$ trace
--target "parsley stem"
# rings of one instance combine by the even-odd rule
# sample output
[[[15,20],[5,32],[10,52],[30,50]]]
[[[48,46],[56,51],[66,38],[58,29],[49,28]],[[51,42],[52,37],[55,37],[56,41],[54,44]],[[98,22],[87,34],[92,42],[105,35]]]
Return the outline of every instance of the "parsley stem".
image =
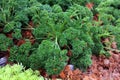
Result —
[[[22,28],[20,29],[27,30],[32,30],[36,28]]]

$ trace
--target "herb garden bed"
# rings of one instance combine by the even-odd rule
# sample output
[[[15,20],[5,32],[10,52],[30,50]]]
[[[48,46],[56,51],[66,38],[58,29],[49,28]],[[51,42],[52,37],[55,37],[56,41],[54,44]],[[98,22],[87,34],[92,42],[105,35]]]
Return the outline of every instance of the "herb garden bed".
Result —
[[[119,58],[120,40],[120,2],[119,0],[105,0],[107,1],[99,0],[89,0],[91,1],[83,0],[85,1],[77,0],[63,0],[65,1],[57,0],[59,1],[53,0],[54,1],[48,0],[1,0],[0,3],[0,65],[5,65],[9,63],[16,64],[21,62],[25,69],[31,68],[33,70],[39,70],[41,74],[45,77],[55,77],[64,79],[69,80],[69,79],[76,80],[80,80],[85,78],[85,80],[89,79],[91,75],[97,77],[96,79],[100,78],[100,80],[104,79],[99,75],[104,75],[101,71],[105,72],[113,70],[117,70],[120,66],[119,66],[117,58]],[[73,65],[74,67],[73,72],[68,65]],[[118,65],[117,69],[111,66]],[[117,54],[112,52],[116,52],[117,50]],[[98,60],[98,63],[94,62]],[[108,71],[104,71],[105,68]],[[92,72],[90,73],[84,73],[86,72]],[[113,64],[113,62],[116,63],[117,64]],[[110,74],[113,76],[115,74]],[[76,78],[73,77],[76,76]]]

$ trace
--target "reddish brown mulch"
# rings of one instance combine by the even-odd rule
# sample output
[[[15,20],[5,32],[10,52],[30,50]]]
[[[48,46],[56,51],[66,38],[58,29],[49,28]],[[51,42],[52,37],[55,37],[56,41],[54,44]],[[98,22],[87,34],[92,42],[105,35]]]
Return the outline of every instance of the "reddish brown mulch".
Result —
[[[93,62],[91,66],[90,66],[86,72],[82,72],[78,69],[76,69],[72,71],[72,69],[71,71],[67,65],[65,69],[65,70],[61,72],[60,76],[61,76],[63,80],[120,80],[120,53],[118,53],[110,51],[111,57],[107,58],[106,58],[103,56],[97,57],[93,55],[92,58],[92,62]]]

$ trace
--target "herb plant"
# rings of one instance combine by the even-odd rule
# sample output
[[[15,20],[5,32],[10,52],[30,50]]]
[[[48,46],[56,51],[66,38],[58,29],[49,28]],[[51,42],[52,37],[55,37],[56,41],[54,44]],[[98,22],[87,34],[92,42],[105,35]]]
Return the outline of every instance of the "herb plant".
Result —
[[[120,20],[120,15],[119,17],[120,13],[120,7],[119,9],[120,4],[119,0],[114,0],[116,1],[111,0],[108,0],[101,2],[96,9],[98,11],[99,15],[99,20],[101,20],[104,26],[105,24],[106,28],[106,30],[107,28],[110,33],[111,34],[115,36],[116,37],[115,40],[117,43],[119,50],[120,48],[120,44],[119,39],[120,41],[119,36],[120,33],[119,32],[120,28],[119,30],[120,26],[119,28]]]
[[[4,66],[6,67],[0,67],[0,72],[1,76],[0,74],[0,80],[19,80],[17,79],[22,80],[28,80],[26,79],[33,80],[41,80],[45,79],[41,76],[39,76],[39,72],[37,71],[33,71],[33,70],[29,68],[30,69],[25,70],[23,66],[18,64],[15,64],[11,66],[9,65]]]
[[[39,68],[45,69],[48,74],[51,75],[59,74],[61,70],[63,70],[66,65],[68,64],[72,64],[77,68],[79,68],[84,71],[89,66],[93,63],[92,62],[91,58],[92,54],[110,56],[106,47],[111,49],[112,37],[116,36],[115,40],[118,42],[118,48],[119,46],[119,27],[120,23],[119,14],[119,0],[112,1],[110,0],[102,1],[104,0],[91,0],[87,1],[87,0],[83,1],[79,0],[54,0],[19,0],[1,0],[0,3],[0,51],[9,51],[10,55],[9,60],[15,63],[21,63],[28,68],[37,69],[41,69]],[[89,9],[84,5],[90,2],[94,2],[92,8],[94,9]],[[103,43],[102,40],[106,38],[109,38],[109,43]],[[67,56],[68,51],[71,51],[71,55]],[[111,10],[115,10],[112,13]],[[93,18],[96,17],[96,19]],[[78,4],[76,3],[79,2]]]

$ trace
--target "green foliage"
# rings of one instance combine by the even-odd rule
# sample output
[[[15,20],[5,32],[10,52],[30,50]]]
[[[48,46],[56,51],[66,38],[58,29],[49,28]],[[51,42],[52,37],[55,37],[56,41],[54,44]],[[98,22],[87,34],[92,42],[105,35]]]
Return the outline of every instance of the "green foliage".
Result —
[[[115,25],[115,21],[119,19],[120,18],[119,14],[120,14],[119,6],[120,4],[119,0],[114,0],[116,1],[112,0],[105,0],[107,1],[102,1],[98,6],[96,9],[100,15],[99,19],[100,18],[101,21],[102,19],[104,25],[105,24],[111,24]]]
[[[62,12],[62,8],[58,5],[55,5],[52,7],[53,11],[53,12],[57,13]]]
[[[21,63],[27,67],[31,66],[30,65],[29,57],[29,53],[31,48],[31,44],[29,40],[25,40],[27,41],[23,44],[19,46],[14,45],[14,46],[10,48],[10,54],[9,61]]]
[[[71,6],[70,7],[67,11],[67,13],[68,11],[71,16],[71,18],[78,19],[82,20],[81,19],[83,20],[87,18],[88,18],[89,21],[91,21],[93,16],[92,12],[87,8],[83,6],[77,5],[79,4],[75,4]]]
[[[48,4],[52,6],[56,4],[58,4],[65,10],[72,4],[72,0],[37,0],[43,4]]]
[[[6,51],[9,47],[10,49],[10,55],[9,60],[13,62],[17,62],[21,63],[28,68],[37,69],[41,68],[46,70],[49,75],[58,74],[59,74],[61,70],[62,70],[67,63],[68,58],[69,58],[70,62],[70,64],[72,64],[77,68],[79,68],[83,70],[86,70],[88,66],[92,65],[91,56],[92,54],[99,55],[104,55],[109,56],[109,54],[105,48],[110,46],[112,41],[110,40],[109,44],[105,43],[102,42],[102,39],[106,38],[110,38],[114,36],[115,34],[115,41],[117,41],[119,47],[120,44],[119,39],[120,38],[119,34],[120,18],[119,13],[120,15],[119,6],[119,0],[105,0],[107,1],[99,0],[46,0],[1,0],[0,3],[0,51]],[[90,2],[94,4],[93,9],[88,9],[85,5]],[[28,38],[24,37],[23,32],[29,30],[28,34],[28,36],[30,32],[30,38]],[[94,16],[97,12],[98,14],[98,22],[92,19],[96,16]],[[68,57],[66,54],[69,50],[72,51],[72,55]],[[12,38],[8,38],[6,35],[9,33],[12,33]],[[19,42],[21,40],[25,40],[25,44],[23,41],[23,43]],[[31,39],[32,40],[36,41],[32,43]]]
[[[99,20],[100,20],[104,23],[102,24],[109,26],[107,27],[109,32],[110,32],[110,34],[114,35],[116,37],[115,40],[117,43],[118,48],[120,49],[120,44],[119,39],[120,41],[119,36],[119,27],[120,21],[119,20],[120,16],[118,15],[120,15],[120,11],[119,7],[120,5],[120,1],[118,0],[108,0],[101,2],[96,9],[98,11],[100,16],[99,15]]]
[[[5,31],[3,32],[9,32],[14,29],[15,25],[15,22],[10,22],[6,24],[3,30]]]
[[[18,39],[22,38],[21,31],[20,29],[14,29],[12,36],[13,38]]]
[[[76,67],[74,68],[78,68],[82,70],[82,71],[86,71],[86,70],[88,67],[89,66],[92,64],[91,55],[88,54],[81,57],[82,58],[78,57],[72,57],[71,59],[71,63]],[[87,49],[86,51],[88,51]],[[86,52],[85,51],[85,53],[86,53]],[[83,54],[84,54],[84,53],[83,52]],[[78,60],[78,58],[79,58],[79,59]]]
[[[14,18],[16,14],[26,8],[27,8],[27,6],[28,0],[23,0],[25,1],[19,0],[20,1],[16,0],[11,0],[13,1],[9,0],[1,0],[0,3],[1,3],[0,8],[1,6],[0,10],[0,14],[2,17],[0,21],[1,22],[5,24],[10,21],[14,21]]]
[[[1,76],[0,74],[0,80],[28,80],[26,79],[33,80],[43,80],[43,77],[41,76],[39,76],[39,72],[37,71],[33,71],[33,70],[29,68],[30,69],[25,70],[23,66],[18,64],[15,64],[11,66],[9,65],[4,66],[6,67],[0,67],[0,72]]]
[[[31,63],[32,61],[31,66],[31,68],[35,69],[42,68],[46,70],[49,75],[55,74],[59,74],[62,69],[63,71],[64,66],[68,63],[67,62],[68,59],[66,55],[67,51],[66,50],[62,50],[60,49],[58,44],[56,43],[58,42],[55,42],[47,40],[43,40],[39,46],[37,50],[37,51],[34,52],[30,57]]]
[[[5,51],[10,47],[11,47],[13,43],[11,39],[6,37],[4,34],[0,34],[0,51]]]
[[[1,16],[0,21],[0,27],[3,28],[2,31],[4,33],[8,33],[12,31],[13,31],[13,38],[19,39],[22,38],[21,33],[21,31],[24,26],[28,26],[28,21],[30,20],[29,16],[30,18],[30,13],[29,15],[30,10],[29,10],[30,8],[38,6],[38,5],[35,6],[34,4],[38,1],[34,0],[23,0],[25,1],[21,0],[1,0],[0,3],[0,18]]]
[[[67,10],[68,8],[74,4],[78,4],[84,6],[88,3],[93,3],[95,7],[101,2],[104,0],[36,0],[43,4],[49,4],[50,6],[54,6],[55,4],[59,4],[62,8],[63,10]]]
[[[79,30],[75,29],[71,27],[70,27],[64,31],[63,35],[63,37],[64,35],[67,40],[71,40],[77,38],[80,34]]]
[[[85,47],[86,49],[90,47],[94,46],[94,44],[90,35],[91,34],[87,34],[90,32],[90,29],[86,27],[89,26],[91,26],[91,23],[88,22],[90,22],[92,21],[92,12],[86,8],[82,6],[76,4],[72,6],[65,12],[61,12],[61,9],[59,13],[58,9],[57,12],[53,10],[53,12],[45,11],[44,12],[45,15],[42,15],[40,21],[41,21],[41,25],[37,27],[33,30],[33,35],[34,35],[36,39],[49,39],[55,41],[57,37],[58,44],[60,48],[64,46],[65,45],[69,47],[66,49],[71,49],[73,54],[71,58],[70,56],[71,62],[70,62],[72,65],[74,60],[81,60],[85,53],[86,54],[91,55],[92,51],[84,52],[83,48],[84,49]],[[56,74],[54,72],[52,73],[50,69],[47,68],[48,64],[55,61],[53,60],[46,60],[48,61],[42,60],[34,60],[38,58],[41,59],[41,58],[34,53],[31,53],[37,58],[32,58],[32,60],[30,61],[34,61],[38,62],[36,64],[41,61],[42,61],[41,65],[40,66],[44,68],[44,65],[49,74]],[[50,53],[48,49],[48,44],[51,45],[53,45],[48,43],[45,48],[41,49],[40,51],[42,51],[41,54],[41,56],[43,52],[44,52],[44,59],[48,58],[47,54],[46,56],[45,54],[48,53]],[[82,70],[85,66],[85,70],[91,63],[83,63],[85,62],[82,63],[86,65],[82,68]],[[76,67],[81,66],[81,64],[76,63],[78,62],[74,62],[75,64],[79,64],[77,65],[74,66]],[[84,22],[87,22],[89,23],[87,24],[80,25]],[[88,59],[90,62],[91,62],[90,55]],[[49,67],[54,67],[53,65],[49,65]],[[39,56],[40,54],[40,52],[38,51],[35,51],[36,53],[39,52]],[[40,44],[41,45],[43,41],[41,40]],[[55,66],[59,64],[60,63],[56,63]],[[63,58],[67,56],[65,54]],[[42,13],[44,11],[41,11],[41,15]],[[52,49],[55,51],[56,51],[54,48]],[[59,9],[61,8],[58,5]],[[47,66],[45,66],[45,63],[46,63]],[[57,59],[59,60],[60,59],[56,58]],[[40,57],[42,57],[43,59],[43,56]],[[48,62],[49,61],[50,61],[52,62]],[[46,22],[47,20],[47,24]],[[46,51],[47,48],[47,52]],[[55,52],[57,53],[59,52]],[[57,55],[55,56],[57,57]],[[52,59],[51,57],[50,59]],[[44,64],[42,64],[43,62]],[[86,32],[87,31],[89,32]],[[33,63],[35,62],[32,62]],[[39,64],[38,65],[39,67]],[[56,72],[57,74],[57,71]]]
[[[94,46],[95,45],[93,48],[93,53],[97,54],[98,53],[99,55],[100,51],[104,48],[103,44],[102,46],[101,37],[103,37],[98,35],[103,34],[101,31],[101,29],[97,27],[93,27],[92,29],[91,27],[91,31],[93,31],[92,37],[93,35],[93,41],[95,42]]]

